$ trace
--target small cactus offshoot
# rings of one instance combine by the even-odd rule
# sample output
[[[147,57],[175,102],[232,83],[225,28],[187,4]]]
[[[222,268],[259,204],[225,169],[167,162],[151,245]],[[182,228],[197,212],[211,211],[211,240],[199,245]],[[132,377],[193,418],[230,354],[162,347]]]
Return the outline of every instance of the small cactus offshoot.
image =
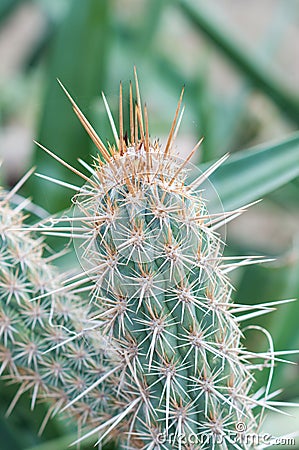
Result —
[[[32,393],[31,408],[35,406],[37,399],[45,400],[49,405],[48,412],[41,423],[40,431],[42,431],[50,417],[67,405],[69,414],[80,428],[84,425],[94,426],[99,424],[98,416],[105,417],[109,410],[111,415],[119,407],[110,396],[117,383],[113,378],[116,368],[111,351],[107,362],[106,352],[101,339],[95,332],[99,322],[90,320],[88,302],[63,287],[61,276],[52,264],[53,256],[43,257],[43,237],[32,234],[23,222],[25,216],[24,209],[29,203],[25,200],[16,206],[12,201],[17,190],[33,171],[29,171],[11,192],[0,191],[0,375],[20,385],[18,391],[7,412],[9,415],[22,394],[28,391]],[[95,385],[102,379],[107,377],[108,372],[110,376],[109,382],[82,399],[81,394],[90,384]]]
[[[256,443],[242,439],[242,433],[258,434],[266,409],[277,409],[270,390],[274,364],[277,359],[270,334],[258,326],[247,327],[263,332],[269,340],[269,351],[259,355],[247,350],[242,342],[242,333],[239,324],[244,320],[272,310],[274,305],[285,301],[255,306],[238,305],[231,302],[232,287],[226,274],[241,265],[264,261],[260,258],[231,259],[223,256],[221,236],[216,231],[228,221],[242,213],[246,208],[220,214],[209,214],[203,184],[227,157],[222,158],[194,180],[189,182],[189,161],[200,145],[201,139],[185,160],[181,161],[176,152],[174,143],[182,117],[182,92],[167,141],[164,147],[150,139],[147,110],[141,103],[137,77],[135,70],[136,104],[133,99],[132,84],[129,93],[129,131],[124,130],[123,117],[122,84],[119,97],[119,125],[117,129],[105,96],[103,98],[116,143],[105,145],[65,89],[74,110],[99,152],[92,167],[81,161],[87,176],[42,146],[44,150],[78,175],[85,183],[83,187],[73,185],[42,175],[47,179],[75,190],[73,217],[64,218],[60,227],[43,225],[42,232],[73,237],[83,272],[65,281],[62,287],[39,295],[40,291],[33,291],[32,305],[39,305],[49,312],[50,306],[59,304],[61,294],[75,317],[62,324],[68,335],[48,352],[49,338],[59,322],[56,306],[49,322],[38,325],[42,332],[32,331],[42,344],[44,351],[33,359],[22,361],[34,373],[45,373],[39,371],[51,354],[59,354],[63,369],[57,381],[61,404],[55,403],[55,412],[68,410],[78,421],[80,429],[86,423],[86,431],[75,443],[92,436],[98,444],[107,439],[117,438],[122,449],[251,449]],[[254,391],[254,369],[269,369],[269,381],[264,390]],[[44,398],[55,398],[56,387],[48,365]],[[90,305],[84,299],[78,312],[78,301],[69,297],[89,293]],[[68,348],[75,345],[77,352],[84,355],[79,362]],[[13,340],[9,340],[14,352],[19,346]],[[100,370],[90,368],[99,360]],[[24,299],[14,299],[16,305]]]

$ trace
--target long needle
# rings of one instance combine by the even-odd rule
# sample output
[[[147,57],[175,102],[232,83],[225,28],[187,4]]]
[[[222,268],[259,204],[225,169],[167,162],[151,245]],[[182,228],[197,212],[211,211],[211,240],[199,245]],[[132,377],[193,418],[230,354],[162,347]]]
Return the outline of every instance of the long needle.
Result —
[[[62,88],[64,92],[70,101],[72,105],[74,111],[80,121],[92,140],[100,151],[105,159],[108,161],[110,160],[110,156],[105,146],[96,132],[89,122],[83,114],[71,96],[62,83],[58,78],[57,80],[58,82]]]
[[[119,96],[119,135],[120,133],[119,140],[119,146],[120,154],[122,157],[123,153],[123,107],[122,88],[122,84],[120,81]]]
[[[136,67],[134,65],[134,73],[136,89],[137,103],[140,114],[140,131],[142,138],[144,135],[143,119],[142,114],[141,100],[140,96],[139,85],[138,80]]]
[[[164,152],[164,156],[167,156],[169,152],[173,139],[173,137],[177,120],[181,105],[185,87],[183,86],[179,100],[176,110],[174,119],[173,120],[171,128],[166,145]]]

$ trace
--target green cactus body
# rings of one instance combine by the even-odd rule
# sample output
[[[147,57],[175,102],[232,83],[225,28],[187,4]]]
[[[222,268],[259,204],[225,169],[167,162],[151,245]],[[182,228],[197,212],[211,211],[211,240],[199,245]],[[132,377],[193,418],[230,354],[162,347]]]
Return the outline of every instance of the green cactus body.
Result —
[[[146,169],[146,153],[138,141],[136,147],[127,148],[129,155],[124,154],[115,165],[115,175],[109,164],[100,169],[104,187],[115,176],[115,185],[97,198],[94,192],[76,196],[75,202],[81,213],[102,220],[92,241],[86,240],[83,257],[96,268],[98,277],[94,295],[95,307],[105,321],[101,331],[106,336],[110,346],[118,349],[123,354],[125,373],[121,390],[134,389],[136,393],[131,402],[139,400],[126,419],[129,428],[134,427],[133,436],[145,444],[141,436],[157,432],[172,436],[171,441],[165,448],[178,448],[179,435],[186,437],[187,441],[190,434],[205,438],[208,431],[216,436],[228,430],[235,431],[236,424],[242,421],[250,427],[254,426],[250,400],[247,396],[251,383],[250,375],[238,353],[241,334],[237,323],[230,313],[230,285],[222,271],[219,237],[205,224],[211,221],[205,209],[203,201],[186,189],[183,176],[169,184],[178,169],[177,163],[165,158],[158,146],[149,148],[149,155],[152,161],[156,158],[159,169]],[[138,174],[126,179],[127,173],[134,163],[135,155],[138,161]],[[132,159],[131,152],[136,151]]]
[[[27,391],[32,391],[32,409],[39,398],[50,403],[49,411],[41,425],[42,430],[50,416],[67,405],[69,414],[79,427],[88,424],[93,426],[99,424],[99,415],[109,417],[118,410],[111,394],[117,384],[114,380],[115,366],[108,363],[105,354],[105,350],[98,336],[94,334],[97,327],[97,321],[90,321],[88,304],[68,289],[63,288],[58,272],[43,254],[43,241],[30,233],[23,223],[24,215],[20,207],[12,206],[9,195],[2,191],[0,195],[0,374],[20,385],[18,392],[8,411],[10,413],[20,395]],[[87,386],[96,382],[108,372],[111,376],[108,383],[81,399],[80,394],[85,391]],[[111,354],[108,360],[113,361]]]
[[[94,314],[103,321],[100,332],[107,342],[107,346],[119,354],[122,362],[118,394],[120,400],[125,394],[129,400],[123,411],[86,435],[99,433],[100,441],[120,429],[125,431],[120,440],[123,448],[171,449],[200,448],[204,441],[209,448],[236,448],[230,436],[241,423],[252,431],[257,427],[252,411],[254,403],[249,394],[253,378],[247,366],[240,342],[241,334],[237,321],[231,313],[231,286],[226,276],[221,251],[222,244],[215,225],[225,219],[225,215],[209,216],[200,186],[208,174],[201,174],[192,184],[188,180],[188,161],[199,145],[200,141],[185,161],[180,161],[174,153],[173,141],[177,131],[176,125],[181,101],[165,148],[149,140],[147,113],[145,108],[143,119],[137,80],[137,104],[133,112],[132,88],[130,92],[130,139],[123,134],[122,115],[122,87],[120,93],[120,126],[118,135],[106,100],[103,96],[117,144],[107,149],[68,94],[77,115],[101,152],[93,169],[85,165],[93,175],[75,197],[74,235],[79,238],[77,248],[80,262],[86,271],[90,287]],[[217,168],[218,162],[209,172]]]

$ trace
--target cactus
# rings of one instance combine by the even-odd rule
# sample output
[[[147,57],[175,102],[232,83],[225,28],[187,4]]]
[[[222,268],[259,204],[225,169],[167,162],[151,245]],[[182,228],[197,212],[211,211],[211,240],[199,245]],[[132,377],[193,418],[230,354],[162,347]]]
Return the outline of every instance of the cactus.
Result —
[[[269,398],[270,380],[262,398],[253,394],[254,368],[270,367],[269,381],[272,376],[275,357],[270,336],[263,330],[269,339],[271,352],[263,354],[264,362],[252,364],[252,359],[260,356],[247,351],[241,342],[242,334],[238,323],[247,317],[233,314],[239,307],[231,302],[232,287],[226,273],[240,265],[252,263],[253,259],[229,263],[222,253],[222,240],[216,229],[245,210],[210,215],[201,186],[211,173],[226,159],[226,155],[190,183],[187,164],[200,145],[202,138],[183,162],[175,153],[174,142],[182,116],[181,108],[182,92],[165,147],[161,147],[158,141],[150,142],[147,109],[142,109],[137,76],[135,70],[136,102],[134,106],[132,85],[130,83],[130,133],[124,133],[123,119],[122,84],[119,97],[119,131],[116,127],[104,93],[103,98],[116,143],[106,147],[63,86],[76,114],[98,149],[99,154],[93,167],[81,162],[91,175],[90,179],[41,145],[43,149],[86,181],[82,188],[69,185],[76,193],[73,199],[75,207],[72,233],[81,265],[84,269],[81,282],[87,284],[95,317],[102,322],[98,331],[105,340],[107,348],[120,355],[121,367],[117,397],[120,401],[127,396],[127,404],[120,412],[82,436],[76,443],[92,435],[98,435],[98,443],[115,432],[125,431],[120,440],[123,449],[199,449],[204,441],[207,448],[240,448],[232,436],[245,431],[257,434],[266,408],[271,408]],[[242,441],[241,448],[252,448],[252,444]],[[260,314],[256,311],[246,316]]]
[[[110,354],[108,363],[105,348],[98,334],[94,334],[98,326],[97,320],[90,320],[88,302],[78,297],[75,292],[61,284],[61,276],[51,263],[53,256],[43,257],[43,241],[41,237],[33,235],[23,222],[25,217],[22,209],[27,204],[26,200],[17,207],[10,202],[16,191],[32,172],[31,170],[10,193],[0,192],[0,375],[5,374],[7,378],[20,386],[7,412],[11,412],[20,396],[27,391],[31,391],[32,400],[31,404],[32,410],[38,398],[51,404],[41,426],[42,431],[50,417],[67,405],[69,415],[79,428],[86,424],[98,425],[98,415],[107,416],[120,408],[114,401],[112,394],[117,385],[113,377],[117,355]],[[104,386],[81,399],[80,395],[88,385],[97,383],[108,372],[111,378]]]
[[[70,226],[43,225],[42,232],[73,237],[83,272],[60,283],[56,273],[41,256],[40,249],[35,259],[36,242],[26,234],[36,229],[29,226],[19,239],[30,253],[30,259],[17,260],[12,237],[20,231],[7,232],[2,239],[4,243],[2,271],[17,273],[22,282],[22,294],[11,293],[6,285],[0,323],[3,367],[7,364],[11,377],[21,384],[22,392],[33,385],[33,404],[38,391],[45,400],[53,402],[53,412],[66,411],[78,422],[79,430],[86,424],[86,431],[75,443],[92,436],[99,444],[106,439],[118,437],[121,448],[126,449],[247,449],[254,448],[255,443],[244,439],[244,432],[258,434],[265,408],[276,409],[269,390],[276,358],[270,335],[259,327],[250,327],[265,332],[270,344],[270,350],[260,355],[247,351],[242,342],[241,321],[272,309],[274,303],[253,307],[233,304],[231,300],[232,287],[227,275],[233,268],[263,259],[228,260],[222,253],[222,241],[217,229],[246,209],[210,215],[201,185],[225,159],[227,154],[194,180],[189,180],[189,161],[200,145],[201,139],[184,162],[175,153],[174,143],[182,117],[181,107],[182,93],[165,147],[150,139],[146,106],[142,109],[137,77],[135,70],[136,103],[133,102],[133,88],[130,84],[129,133],[124,132],[123,119],[122,88],[120,84],[118,132],[104,94],[103,98],[116,142],[106,147],[63,86],[75,112],[99,151],[93,168],[81,161],[89,176],[85,175],[39,144],[48,153],[86,181],[82,188],[41,174],[42,177],[75,190],[73,217],[66,217],[61,222],[69,222]],[[269,381],[263,392],[254,393],[254,369],[270,368]],[[39,350],[34,355],[23,350],[34,346]],[[21,310],[22,322],[16,315],[16,309]],[[6,217],[3,209],[0,216],[5,223]]]

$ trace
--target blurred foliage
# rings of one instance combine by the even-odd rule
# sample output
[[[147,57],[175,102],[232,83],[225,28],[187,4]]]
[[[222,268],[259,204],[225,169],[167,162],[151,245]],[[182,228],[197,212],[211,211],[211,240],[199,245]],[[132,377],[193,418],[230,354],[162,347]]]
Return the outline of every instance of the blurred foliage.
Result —
[[[19,0],[2,0],[2,1],[0,4],[0,20],[2,20],[6,18],[9,14],[15,8],[19,2]]]
[[[283,110],[286,115],[298,125],[299,121],[299,98],[293,93],[287,91],[286,87],[282,86],[273,76],[269,71],[265,65],[261,64],[259,60],[247,50],[246,52],[236,41],[234,36],[230,35],[229,30],[225,29],[218,23],[213,20],[212,16],[207,15],[204,8],[197,5],[193,7],[191,2],[187,0],[177,0],[183,12],[187,17],[200,32],[204,32],[221,51],[236,65],[238,69],[242,71],[245,77],[251,80],[251,82],[263,91],[267,95]]]
[[[278,143],[270,143],[237,153],[228,159],[209,179],[216,191],[219,195],[225,211],[235,209],[255,201],[272,192],[289,182],[299,177],[299,132],[286,140]],[[206,169],[206,165],[201,166],[202,170]],[[210,204],[211,211],[214,205]]]
[[[5,26],[22,5],[35,5],[44,18],[44,28],[22,60],[17,75],[8,83],[0,84],[0,126],[4,130],[8,123],[33,117],[32,121],[35,125],[34,137],[65,160],[78,167],[77,158],[89,160],[95,149],[82,129],[55,78],[60,78],[104,140],[112,138],[99,96],[101,90],[105,90],[114,115],[117,110],[117,84],[121,78],[126,88],[131,77],[133,64],[137,65],[143,88],[143,97],[151,100],[151,129],[164,137],[167,132],[181,87],[186,84],[185,102],[187,107],[181,133],[195,138],[202,132],[205,137],[199,168],[204,168],[227,151],[235,153],[213,176],[212,181],[226,209],[238,207],[264,196],[266,205],[275,205],[279,212],[277,220],[283,228],[286,215],[298,220],[299,208],[299,138],[295,131],[299,121],[298,95],[272,70],[278,48],[290,22],[295,23],[299,16],[298,2],[272,1],[277,8],[277,13],[258,48],[245,48],[238,36],[225,22],[220,13],[212,14],[205,1],[175,0],[146,0],[142,1],[108,0],[0,0],[0,26]],[[73,425],[53,418],[42,437],[37,436],[38,424],[47,407],[43,405],[29,415],[27,395],[18,404],[12,417],[5,419],[4,413],[14,392],[14,387],[8,387],[2,382],[0,386],[0,434],[1,450],[66,450],[75,432]],[[295,237],[276,262],[268,265],[244,268],[236,276],[236,300],[242,303],[251,303],[299,297],[299,250]],[[253,321],[270,330],[278,350],[299,348],[299,301],[280,306],[277,311]],[[51,212],[58,212],[69,205],[72,192],[36,178],[27,184],[24,194],[32,196],[35,202]],[[286,386],[281,398],[291,401],[299,397],[298,366],[278,364],[273,382],[273,389]],[[77,184],[77,178],[35,146],[29,164],[36,164],[39,172]],[[227,65],[238,81],[236,90],[225,92],[217,90],[212,82],[215,59]],[[229,252],[239,255],[262,252],[252,242],[251,230],[247,229],[247,240],[240,242],[230,236],[228,244]],[[267,349],[265,339],[257,333],[250,332],[246,335],[250,345],[263,351]],[[270,128],[278,140],[252,148],[252,143],[260,142],[265,127]],[[259,383],[264,383],[268,373],[257,374]],[[288,359],[298,362],[298,356],[293,355]],[[284,432],[283,423],[277,433]],[[89,443],[82,450],[93,447]],[[180,37],[174,40],[175,32]],[[283,132],[277,133],[277,126]]]
[[[41,118],[39,140],[45,143],[66,159],[73,161],[78,157],[87,156],[90,140],[77,121],[75,116],[70,113],[69,105],[58,85],[56,78],[60,79],[73,92],[79,91],[87,106],[95,96],[100,86],[105,86],[107,53],[109,42],[109,28],[108,15],[109,1],[87,0],[83,2],[76,2],[59,28],[50,51],[45,99],[45,106]],[[66,206],[64,199],[57,196],[55,185],[47,185],[47,197],[39,188],[39,181],[36,179],[32,188],[35,192],[36,203],[44,203],[45,207],[51,211],[59,210]],[[60,179],[64,179],[69,175],[68,171],[59,165],[54,165],[41,151],[37,151],[34,161],[40,170]]]

